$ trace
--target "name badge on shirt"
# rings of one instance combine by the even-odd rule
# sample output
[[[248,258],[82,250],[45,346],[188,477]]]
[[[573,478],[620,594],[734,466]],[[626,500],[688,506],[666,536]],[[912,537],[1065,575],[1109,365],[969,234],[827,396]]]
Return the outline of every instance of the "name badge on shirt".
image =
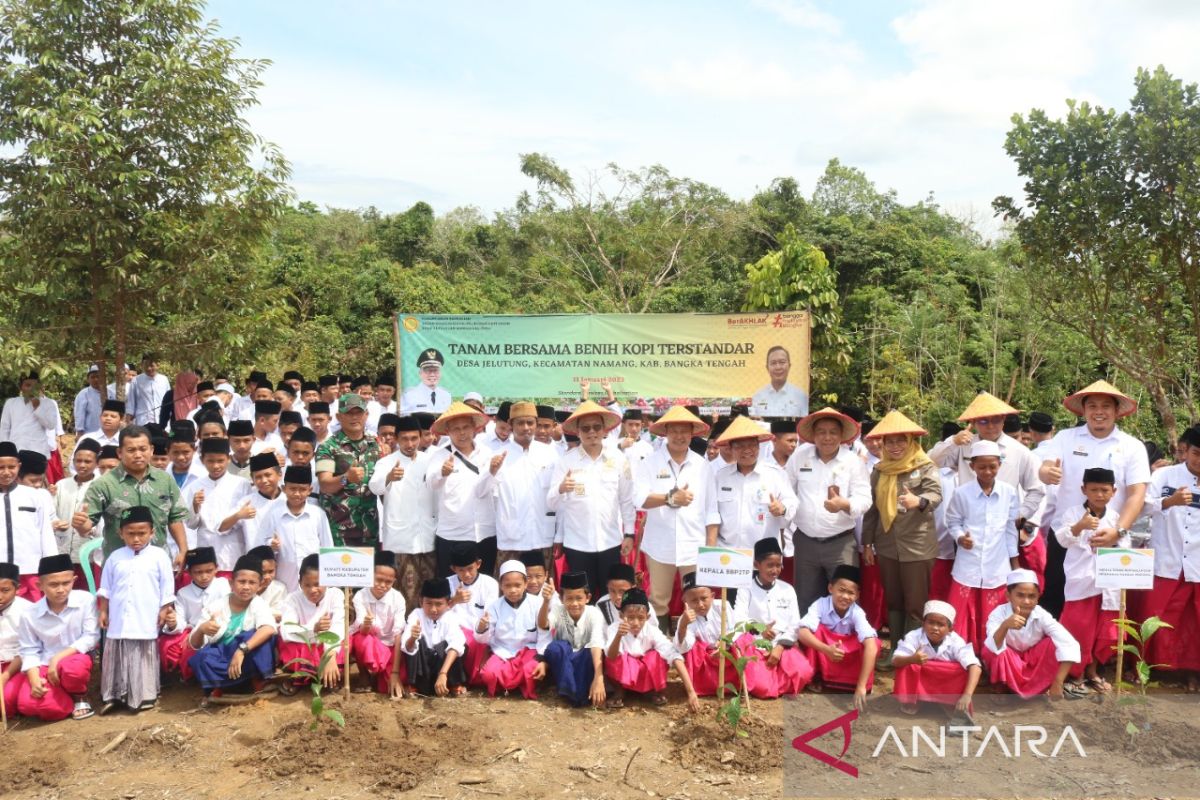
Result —
[[[730,486],[723,486],[719,489],[724,492],[730,492],[732,491],[732,487]]]
[[[670,471],[664,470],[658,473],[656,477],[658,479],[667,479],[671,478]]]
[[[34,513],[36,512],[36,507],[18,507],[18,511]]]
[[[812,472],[813,470],[811,466],[806,465],[798,468],[799,473],[800,472]]]
[[[575,496],[580,497],[586,496],[586,488],[585,484],[579,481],[576,481],[574,487],[574,492]]]
[[[1080,450],[1074,450],[1071,455],[1082,457],[1087,457],[1088,453],[1084,451]]]

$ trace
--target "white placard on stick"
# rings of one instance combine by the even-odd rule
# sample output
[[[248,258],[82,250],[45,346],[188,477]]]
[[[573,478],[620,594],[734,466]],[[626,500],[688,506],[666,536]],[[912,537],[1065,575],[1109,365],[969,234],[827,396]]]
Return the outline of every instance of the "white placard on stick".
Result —
[[[700,547],[697,562],[696,582],[698,586],[733,588],[750,587],[754,571],[753,562],[753,554],[752,550],[723,547]]]
[[[1152,589],[1154,584],[1154,549],[1112,548],[1097,548],[1096,561],[1096,587],[1103,589]]]
[[[373,583],[374,563],[374,549],[368,548],[333,547],[319,549],[320,586],[359,587],[369,586]]]

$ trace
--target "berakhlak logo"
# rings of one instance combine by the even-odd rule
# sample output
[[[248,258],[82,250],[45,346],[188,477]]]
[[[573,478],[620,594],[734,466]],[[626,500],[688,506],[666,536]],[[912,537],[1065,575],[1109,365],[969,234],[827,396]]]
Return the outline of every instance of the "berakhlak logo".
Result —
[[[774,328],[779,328],[783,326],[783,314],[776,314],[774,320],[772,324]]]
[[[850,745],[852,732],[851,723],[859,717],[859,711],[855,709],[799,736],[792,740],[793,748],[814,758],[821,762],[844,772],[852,777],[857,778],[859,773],[856,767],[842,760]],[[807,743],[839,728],[843,734],[843,746],[840,754],[836,757],[815,748]]]

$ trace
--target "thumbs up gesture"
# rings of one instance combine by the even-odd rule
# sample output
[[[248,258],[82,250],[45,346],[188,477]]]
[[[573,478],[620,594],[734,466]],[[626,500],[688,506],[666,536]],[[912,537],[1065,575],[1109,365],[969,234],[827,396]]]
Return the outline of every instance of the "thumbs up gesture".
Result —
[[[1053,485],[1059,485],[1062,479],[1062,463],[1061,458],[1056,458],[1052,465],[1043,467],[1043,475],[1045,483]]]
[[[1193,499],[1193,495],[1191,487],[1184,486],[1179,488],[1162,503],[1163,507],[1170,507],[1190,505]]]
[[[397,462],[388,473],[387,480],[389,483],[403,479],[405,470],[401,464]]]
[[[269,545],[274,552],[279,552],[281,545],[281,541],[278,533],[275,533],[270,540]]]
[[[560,494],[564,494],[573,492],[575,488],[575,481],[572,475],[572,470],[569,468],[560,484],[559,491]]]
[[[81,533],[84,533],[91,529],[92,525],[88,513],[88,505],[86,501],[80,505],[79,511],[74,512],[71,519],[71,526]]]
[[[770,502],[768,508],[771,514],[776,517],[782,517],[786,512],[786,507],[774,494],[770,494],[769,497]]]
[[[826,654],[833,662],[839,662],[843,660],[845,656],[845,652],[840,643],[836,643],[830,647]]]
[[[442,477],[448,477],[454,470],[455,465],[454,462],[455,460],[453,455],[450,455],[443,464],[441,470]]]
[[[415,621],[410,630],[410,645],[415,644],[421,635],[421,626],[419,620]]]
[[[685,483],[675,491],[673,498],[677,507],[685,507],[691,504],[694,499],[694,493],[688,490],[688,484]]]
[[[958,538],[958,545],[964,549],[969,550],[973,549],[974,543],[973,539],[969,531],[962,533],[964,534]]]
[[[546,583],[544,584],[540,593],[542,597],[544,606],[550,604],[555,593],[553,577],[547,579]]]
[[[898,500],[900,504],[905,510],[910,511],[918,507],[920,503],[920,498],[913,494],[907,486],[903,486],[899,493]]]
[[[827,512],[834,513],[848,511],[850,510],[850,505],[848,500],[840,495],[840,488],[836,483],[828,487],[827,498],[824,503],[824,507]]]
[[[486,611],[479,620],[476,627],[476,633],[484,633],[490,628],[490,616]]]
[[[203,490],[198,490],[193,497],[192,507],[193,505],[193,513],[198,513],[204,501],[205,494]]]
[[[490,464],[490,471],[493,476],[499,471],[505,460],[507,455],[507,451],[505,451],[500,454],[492,457]]]
[[[965,447],[971,444],[974,437],[974,435],[970,428],[970,423],[961,431],[953,436],[953,443],[960,447]]]
[[[460,585],[453,598],[452,605],[457,605],[469,602],[471,598],[471,591],[466,587]]]
[[[360,628],[361,632],[365,634],[370,632],[373,627],[374,621],[372,613],[368,610],[365,615]]]
[[[314,627],[314,632],[319,633],[330,630],[332,617],[331,613],[327,612],[320,617]]]
[[[767,624],[762,633],[763,638],[767,639],[768,641],[772,641],[776,638],[777,634],[775,630],[775,621],[773,620]]]
[[[256,514],[256,509],[252,507],[249,500],[245,500],[237,512],[237,517],[242,520],[255,518]]]

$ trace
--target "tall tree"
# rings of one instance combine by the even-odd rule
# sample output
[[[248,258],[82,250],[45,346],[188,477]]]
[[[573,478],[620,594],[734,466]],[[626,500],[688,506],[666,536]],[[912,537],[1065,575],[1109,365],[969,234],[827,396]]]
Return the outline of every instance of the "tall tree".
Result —
[[[1023,207],[1007,196],[997,198],[993,207],[1014,223],[1025,256],[1016,265],[1029,271],[1042,299],[1041,311],[1063,325],[1087,336],[1107,362],[1146,388],[1172,441],[1177,431],[1175,407],[1182,406],[1193,419],[1196,414],[1195,380],[1200,371],[1200,191],[1200,97],[1195,84],[1185,85],[1162,69],[1138,71],[1130,110],[1123,113],[1069,100],[1066,118],[1053,120],[1042,109],[1016,116],[1005,146],[1026,181]]]
[[[193,364],[216,352],[231,360],[262,345],[284,322],[284,310],[252,268],[258,248],[286,203],[288,166],[280,153],[251,132],[243,116],[253,104],[265,62],[237,57],[236,41],[219,37],[214,23],[204,21],[200,0],[5,0],[0,3],[0,142],[10,154],[0,157],[0,213],[4,214],[0,255],[6,271],[5,287],[20,294],[19,313],[10,321],[28,330],[47,359],[124,361],[128,352],[150,347]]]

